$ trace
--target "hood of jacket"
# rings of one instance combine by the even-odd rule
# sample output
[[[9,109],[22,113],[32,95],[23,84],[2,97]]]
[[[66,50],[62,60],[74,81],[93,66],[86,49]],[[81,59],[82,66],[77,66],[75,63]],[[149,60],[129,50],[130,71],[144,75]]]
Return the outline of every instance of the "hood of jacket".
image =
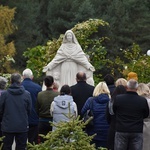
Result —
[[[8,88],[8,92],[13,95],[19,95],[23,94],[25,90],[23,86],[21,85],[19,85],[15,83],[9,86],[11,87]]]
[[[54,103],[55,101],[56,105],[62,108],[68,108],[69,104],[72,105],[73,101],[73,97],[69,95],[60,95],[54,98]]]
[[[110,100],[108,95],[106,94],[100,94],[99,96],[95,97],[94,96],[95,101],[101,104],[108,103],[109,99]]]

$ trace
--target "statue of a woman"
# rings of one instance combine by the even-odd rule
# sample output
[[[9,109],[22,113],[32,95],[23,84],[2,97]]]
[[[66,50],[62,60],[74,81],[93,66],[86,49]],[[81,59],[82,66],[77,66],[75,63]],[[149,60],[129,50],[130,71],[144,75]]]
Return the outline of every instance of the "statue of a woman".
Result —
[[[71,30],[67,30],[65,34],[61,45],[52,61],[46,66],[43,68],[43,72],[46,72],[46,75],[52,75],[54,78],[55,80],[55,75],[57,72],[57,81],[59,75],[59,87],[64,86],[62,85],[67,84],[70,86],[76,84],[76,76],[77,72],[82,71],[87,72],[91,74],[93,79],[93,71],[95,71],[94,67],[91,65],[82,49],[77,40],[74,34]]]

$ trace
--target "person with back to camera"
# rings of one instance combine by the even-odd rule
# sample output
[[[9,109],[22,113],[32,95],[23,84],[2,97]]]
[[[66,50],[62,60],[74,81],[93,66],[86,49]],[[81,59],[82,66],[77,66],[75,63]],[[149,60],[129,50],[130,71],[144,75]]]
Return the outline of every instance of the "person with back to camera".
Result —
[[[54,96],[55,98],[59,93],[53,90],[53,88],[54,80],[52,76],[46,76],[44,79],[44,83],[46,87],[46,90],[44,91],[39,92],[38,95],[36,106],[36,108],[39,118],[39,124],[38,128],[39,130],[39,134],[41,134],[45,135],[50,131],[52,131],[52,125],[51,127],[50,122],[52,122],[52,116],[50,114],[50,106],[53,100],[54,100]],[[40,142],[44,142],[44,140],[41,136],[40,138]]]
[[[111,96],[115,88],[115,82],[114,78],[111,74],[107,74],[104,78],[104,80],[106,83],[110,91],[110,94]]]
[[[1,128],[3,136],[5,136],[5,138],[3,140],[3,150],[11,150],[14,139],[15,139],[16,146],[16,150],[26,150],[27,141],[29,124],[28,123],[28,118],[32,108],[32,102],[31,97],[29,92],[25,90],[23,86],[21,84],[21,75],[17,73],[13,73],[11,76],[11,84],[7,90],[3,92],[2,93],[0,97],[0,114],[3,114]]]
[[[51,62],[46,66],[43,68],[43,72],[46,72],[47,75],[52,75],[52,77],[55,72],[60,72],[60,76],[59,85],[61,88],[64,84],[68,84],[70,86],[74,85],[76,82],[75,77],[78,71],[83,70],[92,72],[93,75],[93,71],[95,71],[94,67],[91,65],[82,49],[77,40],[74,34],[71,30],[67,30],[65,33],[62,43],[55,56]]]
[[[87,110],[91,109],[93,113],[93,126],[89,128],[86,128],[86,131],[88,135],[91,135],[96,134],[92,140],[92,143],[95,143],[96,147],[96,148],[101,147],[107,147],[107,142],[108,130],[109,126],[107,122],[105,114],[106,110],[107,103],[109,102],[111,95],[110,97],[110,92],[105,82],[100,82],[95,88],[93,93],[93,97],[88,98],[83,107],[81,111],[81,114],[84,115],[87,111]]]
[[[111,98],[107,105],[106,111],[106,115],[107,121],[109,125],[108,136],[108,147],[107,145],[108,150],[114,150],[114,145],[115,129],[116,121],[115,116],[113,110],[113,106],[114,100],[117,95],[126,93],[126,88],[122,85],[118,85],[115,89],[113,93],[112,94]]]
[[[150,141],[149,143],[150,135],[150,114],[147,119],[146,117],[144,120],[143,131],[143,150],[149,150],[150,148]],[[138,85],[137,92],[140,96],[145,97],[148,103],[149,108],[150,110],[150,90],[148,86],[146,85],[148,84],[142,83],[141,83]]]
[[[138,83],[136,80],[132,79],[130,79],[127,83],[127,91],[125,94],[117,95],[114,100],[113,109],[114,112],[116,117],[116,122],[115,145],[115,150],[125,150],[129,149],[134,150],[142,150],[143,142],[143,119],[148,117],[149,115],[149,109],[147,101],[144,97],[139,96],[137,93]]]
[[[118,85],[123,85],[126,89],[127,85],[127,80],[124,78],[118,78],[115,83],[116,88]]]
[[[35,107],[37,99],[37,96],[40,91],[42,91],[42,90],[41,86],[36,83],[33,82],[33,72],[28,68],[24,70],[22,74],[23,75],[23,79],[22,83],[21,83],[28,92],[30,92],[32,100],[32,109],[31,113],[29,117],[29,125],[28,138],[28,142],[33,144],[33,143],[37,144],[38,142],[38,128],[39,118],[36,111]]]
[[[1,93],[5,91],[7,82],[8,82],[7,79],[1,76],[0,77],[0,95],[1,97]],[[1,127],[2,115],[0,115],[0,137],[2,137]],[[0,144],[1,144],[1,143],[0,142]]]
[[[8,82],[7,79],[1,76],[0,77],[0,96],[2,92],[5,91],[7,82]]]
[[[137,81],[138,81],[138,77],[137,73],[133,72],[129,72],[127,75],[127,81],[131,80],[129,79],[133,79]]]
[[[71,90],[69,86],[67,85],[63,85],[65,86],[62,86],[60,91],[60,95],[54,98],[54,100],[51,105],[50,110],[50,112],[53,117],[53,123],[56,124],[60,122],[61,121],[65,122],[67,121],[68,123],[69,119],[69,118],[64,115],[69,115],[69,110],[70,108],[70,115],[74,115],[72,116],[77,117],[78,113],[77,112],[77,108],[76,104],[73,100],[73,97],[71,95]],[[54,127],[53,125],[53,132],[56,128],[55,125]]]
[[[80,115],[82,119],[81,110],[82,108],[87,99],[93,95],[94,88],[95,87],[86,83],[86,75],[85,73],[80,71],[80,73],[79,71],[76,75],[76,81],[77,83],[75,85],[71,86],[71,94],[73,97],[74,101],[77,105],[78,111],[78,115]]]

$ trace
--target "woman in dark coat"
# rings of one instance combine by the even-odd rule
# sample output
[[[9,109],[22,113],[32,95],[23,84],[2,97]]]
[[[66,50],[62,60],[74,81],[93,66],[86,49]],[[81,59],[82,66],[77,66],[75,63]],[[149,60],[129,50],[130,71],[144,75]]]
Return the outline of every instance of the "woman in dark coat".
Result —
[[[112,97],[107,106],[106,113],[107,121],[110,126],[109,125],[108,136],[108,145],[107,143],[108,147],[107,146],[108,150],[114,150],[114,145],[115,129],[115,121],[116,123],[115,115],[114,115],[112,107],[113,105],[114,100],[117,95],[126,93],[126,88],[122,85],[118,85],[115,89],[112,95]]]
[[[95,143],[96,147],[107,147],[107,138],[109,125],[108,125],[105,114],[106,110],[107,103],[109,102],[110,98],[110,92],[105,82],[100,82],[95,88],[93,93],[93,97],[88,98],[83,107],[81,111],[81,113],[82,115],[86,113],[87,111],[87,110],[91,109],[93,112],[93,126],[91,128],[87,128],[86,131],[88,135],[92,135],[95,134],[97,135],[93,137],[92,143]],[[92,108],[91,106],[92,103]]]

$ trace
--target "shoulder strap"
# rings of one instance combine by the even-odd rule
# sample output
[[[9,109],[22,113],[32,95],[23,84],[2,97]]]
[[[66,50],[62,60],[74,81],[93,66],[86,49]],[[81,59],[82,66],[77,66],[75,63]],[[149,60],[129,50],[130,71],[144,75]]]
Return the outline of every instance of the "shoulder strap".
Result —
[[[111,115],[114,115],[113,108],[113,103],[109,100],[108,104],[109,112]]]

